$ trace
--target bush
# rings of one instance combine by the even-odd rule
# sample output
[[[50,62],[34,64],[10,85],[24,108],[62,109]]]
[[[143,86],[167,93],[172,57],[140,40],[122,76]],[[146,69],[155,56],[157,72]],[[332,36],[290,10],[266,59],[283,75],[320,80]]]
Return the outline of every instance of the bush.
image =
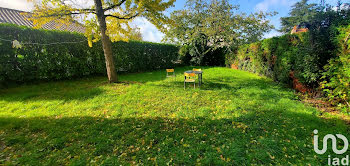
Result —
[[[181,47],[179,52],[181,60],[182,60],[184,64],[198,66],[224,66],[225,64],[225,56],[227,48],[226,47],[222,47],[216,48],[213,46],[209,46],[209,41],[208,37],[204,34],[200,34],[193,40],[191,44],[185,44]]]
[[[301,33],[296,35],[286,35],[263,40],[258,42],[241,46],[238,49],[234,54],[228,55],[231,57],[225,57],[231,61],[225,63],[237,64],[240,69],[245,70],[269,77],[279,82],[290,84],[294,81],[291,75],[292,72],[295,78],[309,88],[317,88],[319,85],[319,81],[322,75],[324,65],[320,62],[331,58],[331,55],[327,57],[325,55],[321,60],[319,54],[318,47],[314,47],[315,43],[312,42],[310,38],[311,33]]]
[[[105,75],[106,71],[105,66],[105,61],[101,44],[100,42],[95,43],[92,48],[88,47],[86,38],[81,34],[57,31],[40,30],[6,24],[0,24],[0,38],[22,42],[22,48],[12,48],[12,43],[8,41],[0,40],[0,84],[7,84],[13,82],[24,82],[38,80],[56,80],[73,78],[91,75]],[[131,72],[135,72],[165,68],[174,67],[174,63],[178,58],[178,47],[173,45],[134,41],[127,42],[120,42],[112,43],[116,67],[120,71]],[[55,43],[58,42],[79,42],[77,43],[66,43],[46,45],[44,43]],[[41,45],[37,44],[28,44],[31,43],[42,43]]]
[[[189,45],[184,45],[180,48],[179,55],[180,53],[180,58],[183,63],[183,64],[187,65],[200,66],[224,66],[225,64],[225,59],[226,49],[228,48],[218,48],[210,51],[202,56],[202,57],[198,55],[193,46]]]
[[[286,35],[263,40],[258,42],[240,46],[234,53],[226,56],[226,64],[233,64],[240,69],[252,72],[269,77],[276,81],[291,85],[296,89],[303,92],[314,90],[319,90],[319,88],[323,88],[331,102],[335,104],[345,105],[349,110],[350,96],[350,53],[349,49],[350,41],[350,25],[339,30],[332,27],[326,31],[333,38],[326,39],[326,37],[318,34],[325,32],[322,30],[311,30],[307,33],[302,33],[295,35]]]
[[[325,66],[326,72],[323,73],[324,82],[321,84],[330,100],[334,103],[344,103],[348,110],[350,110],[350,53],[350,25],[346,27],[340,28],[340,34],[337,39],[339,46],[338,56],[330,60],[329,64]]]
[[[192,57],[189,53],[191,48],[192,47],[188,45],[184,45],[180,47],[179,52],[179,58],[182,62],[182,64],[187,65],[196,65],[191,63],[192,61],[191,62]]]
[[[206,66],[224,66],[225,64],[225,52],[226,52],[225,48],[218,48],[212,51],[211,51],[203,57],[203,61],[201,65]]]

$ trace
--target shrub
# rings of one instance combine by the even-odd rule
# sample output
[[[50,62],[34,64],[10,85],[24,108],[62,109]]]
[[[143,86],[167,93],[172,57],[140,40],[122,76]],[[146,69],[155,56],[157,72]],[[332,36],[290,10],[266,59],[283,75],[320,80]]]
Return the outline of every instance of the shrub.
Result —
[[[182,62],[182,64],[187,65],[192,65],[191,62],[192,57],[189,53],[189,51],[191,48],[189,47],[192,47],[188,45],[184,45],[180,47],[179,52],[179,58]]]
[[[332,103],[343,103],[349,110],[350,96],[350,53],[349,49],[350,41],[350,26],[340,28],[339,32],[332,27],[327,30],[328,36],[333,38],[325,39],[326,37],[318,34],[325,32],[322,30],[312,30],[307,33],[302,33],[295,35],[286,35],[263,40],[258,42],[240,46],[233,54],[229,54],[226,58],[226,64],[232,64],[237,65],[239,69],[245,70],[269,77],[276,81],[292,85],[296,89],[302,92],[314,90],[319,90],[321,81],[323,80],[321,88],[323,88]]]
[[[218,48],[214,50],[209,52],[208,54],[203,57],[203,61],[201,65],[208,66],[224,66],[225,62],[225,55],[226,49],[224,48]]]
[[[350,24],[349,26],[340,28],[340,34],[337,39],[339,46],[338,56],[330,60],[329,64],[325,66],[326,71],[323,74],[324,81],[322,82],[322,86],[327,94],[330,100],[334,103],[341,102],[339,103],[344,103],[348,110],[350,109],[350,52]]]
[[[6,24],[0,24],[0,39],[16,40],[22,43],[22,48],[12,48],[12,43],[8,41],[0,40],[0,84],[15,82],[24,82],[38,80],[56,80],[73,78],[91,75],[105,75],[105,61],[101,44],[100,42],[95,43],[91,49],[88,45],[85,37],[81,34],[57,31],[40,30]],[[178,47],[174,45],[153,43],[147,42],[131,41],[129,42],[118,42],[112,43],[116,67],[120,71],[131,72],[135,72],[165,68],[174,67],[174,63],[178,58]],[[61,43],[63,42],[78,42],[76,43]],[[47,45],[47,43],[60,43],[54,44]],[[40,44],[28,44],[30,43],[42,43]]]
[[[224,66],[225,64],[225,56],[227,48],[226,47],[222,47],[214,49],[209,50],[209,46],[206,45],[209,44],[205,41],[201,41],[207,39],[198,38],[194,44],[190,45],[185,44],[181,47],[179,52],[180,56],[180,58],[184,64],[198,66],[198,65],[203,66]],[[205,55],[201,55],[196,51],[200,50],[200,52],[202,52],[209,51]]]
[[[330,59],[332,56],[320,58],[319,53],[321,51],[315,51],[319,47],[314,47],[315,43],[314,44],[310,38],[311,33],[300,33],[302,34],[292,35],[288,34],[280,37],[275,37],[246,45],[240,46],[234,54],[230,55],[225,59],[231,61],[225,63],[238,64],[239,69],[245,70],[269,77],[276,81],[288,84],[292,84],[294,78],[310,88],[315,88],[319,86],[319,81],[323,71],[323,64],[319,61],[324,61],[324,59]],[[293,73],[293,78],[291,77],[291,73]]]

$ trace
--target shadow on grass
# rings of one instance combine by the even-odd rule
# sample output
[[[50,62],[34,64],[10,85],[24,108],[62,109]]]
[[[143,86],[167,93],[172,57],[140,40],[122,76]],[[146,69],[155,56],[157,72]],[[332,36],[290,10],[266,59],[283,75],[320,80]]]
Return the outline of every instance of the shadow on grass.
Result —
[[[120,75],[120,83],[112,84],[109,85],[106,77],[96,77],[86,78],[75,80],[69,80],[46,83],[40,83],[36,85],[25,85],[14,88],[6,89],[0,89],[0,100],[11,101],[25,101],[48,100],[65,100],[63,101],[78,100],[82,101],[84,100],[93,98],[99,95],[104,93],[105,91],[101,86],[107,85],[112,86],[123,86],[137,84],[144,84],[144,83],[161,81],[167,79],[165,69],[151,72],[126,74]],[[192,70],[193,67],[180,67],[175,70],[177,75],[181,75],[183,73],[188,70]],[[200,67],[204,69],[208,69],[210,67]]]
[[[62,100],[67,101],[74,100],[78,100],[82,101],[90,98],[94,98],[94,97],[104,93],[105,91],[102,89],[97,87],[93,88],[88,88],[84,87],[86,88],[71,89],[73,88],[66,88],[64,91],[63,89],[48,91],[42,91],[39,89],[33,89],[26,91],[22,91],[19,96],[17,93],[6,93],[0,94],[0,100],[11,101],[9,102],[20,101],[24,102],[27,101],[32,101],[53,100]]]
[[[131,82],[137,82],[141,83],[154,82],[161,81],[167,79],[166,74],[166,70],[164,69],[159,70],[150,72],[134,73],[124,74],[120,76],[120,79],[123,83],[124,81]],[[176,76],[182,76],[184,72],[188,70],[192,70],[194,68],[208,69],[212,67],[177,67],[179,68],[175,68],[175,72]]]
[[[252,95],[256,94],[259,95],[276,96],[281,94],[277,92],[287,92],[292,90],[285,88],[270,80],[261,78],[260,79],[246,78],[248,79],[241,78],[241,79],[233,77],[227,76],[219,78],[207,78],[203,81],[204,83],[199,87],[197,81],[195,87],[203,91],[210,90],[223,90],[222,93],[228,93],[226,94],[236,95],[241,90],[245,90]],[[183,81],[181,80],[173,81],[175,80],[171,80],[160,84],[150,84],[154,86],[159,86],[165,88],[183,88]],[[193,88],[193,83],[187,83],[185,87],[189,87]]]
[[[175,119],[158,117],[152,118],[104,118],[82,117],[60,118],[10,118],[0,117],[0,133],[1,137],[0,150],[0,164],[21,164],[35,165],[88,164],[92,162],[96,164],[124,164],[132,164],[141,163],[147,165],[163,165],[167,164],[186,165],[192,165],[199,163],[206,165],[247,165],[256,164],[261,165],[272,164],[283,165],[287,163],[301,165],[325,165],[327,154],[315,157],[312,145],[312,131],[316,128],[322,133],[341,133],[345,134],[346,130],[345,126],[340,127],[332,120],[322,120],[310,114],[303,114],[290,112],[261,110],[254,112],[250,112],[239,117],[228,119],[214,119],[205,116],[189,119],[179,118]]]
[[[250,87],[251,88],[267,89],[276,88],[280,88],[276,83],[271,81],[272,80],[261,78],[239,78],[232,76],[220,76],[222,77],[209,78],[204,80],[204,85],[209,85],[204,87],[209,89],[211,88],[215,89],[219,88],[220,89],[222,87],[227,89],[232,88],[238,89]],[[225,86],[222,86],[222,84],[225,84]]]

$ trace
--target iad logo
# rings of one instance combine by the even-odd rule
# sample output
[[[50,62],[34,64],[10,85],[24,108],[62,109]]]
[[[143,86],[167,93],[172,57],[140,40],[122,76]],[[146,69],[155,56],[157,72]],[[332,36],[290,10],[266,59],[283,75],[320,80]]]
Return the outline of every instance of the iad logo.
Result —
[[[322,150],[319,150],[318,141],[318,130],[314,130],[314,151],[318,154],[324,154],[327,150],[328,147],[327,144],[328,139],[331,139],[332,143],[332,148],[334,153],[338,154],[342,154],[346,152],[348,148],[348,140],[344,135],[340,134],[336,134],[337,137],[341,139],[344,143],[344,145],[343,149],[339,150],[338,151],[336,144],[337,146],[337,141],[335,136],[331,134],[327,134],[323,139],[323,145]]]
[[[323,154],[327,151],[328,147],[327,143],[329,138],[330,140],[331,138],[332,148],[333,152],[339,155],[342,154],[344,154],[348,149],[348,140],[344,135],[340,134],[334,134],[336,135],[331,134],[327,134],[327,135],[323,137],[323,146],[321,150],[320,151],[318,142],[319,144],[318,134],[318,130],[314,130],[314,151],[318,154]],[[349,165],[349,155],[346,155],[346,157],[341,159],[339,158],[333,158],[333,160],[329,154],[328,157],[328,165]],[[343,141],[344,145],[342,149],[340,150],[337,149],[337,138],[341,139]]]

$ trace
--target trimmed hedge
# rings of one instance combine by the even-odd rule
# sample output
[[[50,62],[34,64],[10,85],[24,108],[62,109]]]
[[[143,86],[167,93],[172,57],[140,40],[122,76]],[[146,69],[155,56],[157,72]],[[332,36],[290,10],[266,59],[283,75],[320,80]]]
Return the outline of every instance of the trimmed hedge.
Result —
[[[177,46],[169,44],[154,43],[148,42],[132,41],[127,42],[117,42],[112,45],[114,52],[116,67],[118,71],[135,72],[147,71],[159,69],[171,68],[175,67],[174,62],[178,60],[179,54],[178,56],[179,49]],[[102,48],[102,45],[97,47]]]
[[[12,43],[8,41],[0,40],[0,84],[15,82],[25,82],[37,80],[56,80],[73,78],[91,75],[106,75],[105,62],[102,47],[100,42],[95,43],[91,49],[88,44],[84,35],[75,33],[56,31],[40,30],[8,24],[0,24],[0,38],[8,40],[16,40],[22,43],[22,48],[12,48]],[[112,43],[116,67],[117,70],[125,72],[135,72],[165,68],[174,67],[174,63],[178,58],[178,47],[174,45],[135,41],[127,42],[118,42]],[[40,43],[40,44],[55,43],[56,42],[79,42],[77,43],[66,43],[46,45],[29,44],[24,43]]]

